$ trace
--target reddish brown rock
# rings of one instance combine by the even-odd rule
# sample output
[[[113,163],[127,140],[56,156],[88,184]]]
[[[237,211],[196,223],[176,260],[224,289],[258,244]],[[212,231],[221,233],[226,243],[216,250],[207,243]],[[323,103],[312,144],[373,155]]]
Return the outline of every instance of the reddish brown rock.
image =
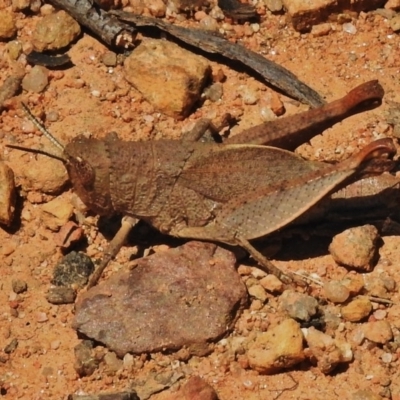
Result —
[[[213,244],[192,241],[178,248],[158,253],[138,260],[136,268],[132,270],[119,272],[103,283],[85,293],[76,306],[76,314],[73,327],[87,336],[103,343],[110,349],[122,357],[127,353],[139,353],[181,349],[184,345],[194,354],[204,353],[208,342],[222,336],[232,327],[238,313],[247,299],[247,293],[234,267],[235,261],[233,254]]]
[[[334,237],[329,247],[329,251],[334,259],[338,264],[364,271],[370,271],[377,258],[377,246],[379,235],[376,227],[369,225],[362,226],[348,229]]]
[[[163,400],[218,400],[218,396],[212,387],[206,382],[201,378],[197,376],[192,376],[188,381],[178,392],[172,393]]]
[[[299,31],[306,31],[310,30],[312,26],[325,21],[334,14],[339,14],[349,9],[357,12],[371,10],[383,6],[384,1],[380,0],[353,0],[344,6],[342,3],[335,0],[315,0],[311,1],[297,0],[282,0],[284,6],[288,12],[288,15],[295,29]]]

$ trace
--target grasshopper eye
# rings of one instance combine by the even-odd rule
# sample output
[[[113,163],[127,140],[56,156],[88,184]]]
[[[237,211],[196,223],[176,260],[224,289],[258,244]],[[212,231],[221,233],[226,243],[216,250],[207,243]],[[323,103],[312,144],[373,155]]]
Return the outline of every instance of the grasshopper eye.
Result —
[[[72,181],[77,181],[83,186],[88,189],[92,187],[94,183],[95,179],[95,173],[93,169],[89,163],[80,157],[70,157],[67,164],[67,168],[69,172]]]

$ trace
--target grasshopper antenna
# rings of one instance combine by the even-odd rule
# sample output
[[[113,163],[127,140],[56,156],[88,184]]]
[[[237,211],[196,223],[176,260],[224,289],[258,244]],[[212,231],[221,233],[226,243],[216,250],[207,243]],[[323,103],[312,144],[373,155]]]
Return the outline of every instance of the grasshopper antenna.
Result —
[[[64,146],[51,134],[37,118],[33,115],[28,107],[21,101],[21,105],[28,117],[34,124],[37,128],[53,145],[55,147],[63,154],[65,150]],[[35,149],[27,148],[22,146],[7,144],[6,147],[13,148],[18,150],[25,151],[48,156],[52,158],[58,159],[64,163],[66,163],[65,157],[39,149]]]
[[[48,140],[56,147],[63,152],[64,152],[64,146],[48,131],[38,119],[34,116],[26,105],[22,102],[21,103],[22,107],[29,118]]]

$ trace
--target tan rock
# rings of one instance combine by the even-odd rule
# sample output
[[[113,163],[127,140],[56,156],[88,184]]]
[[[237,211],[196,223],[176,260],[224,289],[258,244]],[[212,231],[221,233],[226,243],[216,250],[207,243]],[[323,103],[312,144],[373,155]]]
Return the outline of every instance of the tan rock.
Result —
[[[30,5],[31,2],[28,0],[12,0],[12,10],[16,12],[28,9]]]
[[[384,7],[386,9],[394,10],[396,11],[400,9],[400,0],[388,0]]]
[[[272,12],[279,12],[282,10],[283,6],[282,1],[280,0],[264,0],[264,2],[268,9]]]
[[[260,280],[260,284],[268,291],[274,293],[280,293],[283,291],[284,287],[283,283],[274,275],[270,274]]]
[[[250,367],[262,373],[268,374],[277,372],[281,369],[290,367],[300,362],[304,359],[303,348],[303,336],[299,324],[292,319],[286,319],[281,324],[266,332],[260,334],[253,343],[249,345],[248,358]]]
[[[0,40],[8,39],[13,37],[16,33],[17,29],[16,30],[15,19],[14,14],[11,13],[5,10],[0,10]]]
[[[63,48],[67,46],[78,37],[81,31],[80,26],[71,16],[64,11],[60,11],[46,16],[39,21],[33,33],[32,43],[35,49],[41,52],[45,50],[55,50]]]
[[[334,303],[343,303],[349,299],[350,293],[347,287],[337,281],[333,280],[332,281],[326,282],[323,287],[323,292],[326,298]]]
[[[368,298],[363,296],[360,296],[352,301],[341,309],[341,314],[344,319],[351,322],[357,322],[367,317],[371,313],[372,309],[372,305]]]
[[[364,324],[362,328],[365,338],[375,343],[384,344],[393,339],[393,333],[389,322],[385,320],[375,321]]]
[[[329,247],[329,251],[334,259],[338,264],[364,271],[370,271],[377,258],[377,246],[379,235],[377,228],[372,225],[364,225],[364,226],[347,229],[334,237]]]
[[[319,331],[313,327],[308,328],[310,329],[303,330],[306,341],[309,347],[307,353],[309,353],[312,359],[316,360],[318,368],[325,374],[331,372],[339,363],[351,361],[353,356],[350,344],[346,343],[337,343],[331,336]]]
[[[60,196],[43,205],[41,209],[42,213],[42,219],[45,225],[52,230],[56,231],[62,226],[66,224],[73,214],[73,207],[70,201],[70,199],[65,196]]]
[[[170,116],[181,119],[188,115],[191,109],[200,96],[205,81],[211,72],[208,61],[202,57],[188,52],[172,42],[149,39],[140,44],[125,61],[125,71],[126,79],[141,92],[146,99],[157,109]]]
[[[315,37],[319,37],[324,36],[330,33],[332,29],[332,27],[330,23],[321,23],[323,24],[314,25],[311,30],[312,35]]]
[[[27,192],[32,191],[37,191],[43,193],[54,194],[58,194],[65,185],[68,179],[67,171],[61,162],[52,158],[42,155],[29,155],[19,151],[12,151],[10,154],[9,164],[13,170],[16,178],[17,184],[21,186],[23,190]]]
[[[284,114],[285,113],[285,109],[284,105],[279,96],[276,92],[270,91],[269,91],[265,93],[261,99],[260,105],[263,107],[267,107],[271,109],[276,116],[280,116]]]
[[[267,298],[267,295],[265,290],[261,285],[257,284],[250,287],[249,286],[248,292],[250,295],[251,296],[263,302],[265,302]]]
[[[42,66],[36,65],[26,74],[22,81],[22,86],[24,90],[39,93],[45,90],[49,82],[49,72],[46,68]]]
[[[358,391],[352,394],[351,400],[383,400],[383,397],[382,397],[375,393],[370,390],[358,390]]]
[[[212,387],[205,381],[201,378],[197,376],[192,376],[188,381],[178,392],[167,394],[164,400],[218,400],[218,396]]]
[[[13,171],[4,163],[0,162],[0,224],[10,225],[13,219],[15,207],[16,193],[15,194],[14,176]]]
[[[313,1],[293,0],[283,0],[283,4],[287,11],[294,28],[299,31],[303,31],[310,30],[312,26],[325,21],[327,18],[337,6],[337,0],[317,0]]]
[[[393,31],[396,32],[400,31],[400,15],[398,14],[397,13],[389,22],[390,26]]]
[[[314,25],[324,22],[333,14],[340,14],[347,10],[347,6],[350,11],[356,12],[372,10],[382,6],[382,0],[351,0],[344,10],[342,3],[337,0],[315,0],[311,1],[297,0],[282,0],[284,6],[292,23],[294,28],[299,31],[309,31],[312,27]]]
[[[359,294],[363,288],[364,286],[364,282],[362,276],[354,274],[355,275],[347,275],[342,281],[341,279],[341,284],[346,287],[349,291],[351,296],[354,296]]]

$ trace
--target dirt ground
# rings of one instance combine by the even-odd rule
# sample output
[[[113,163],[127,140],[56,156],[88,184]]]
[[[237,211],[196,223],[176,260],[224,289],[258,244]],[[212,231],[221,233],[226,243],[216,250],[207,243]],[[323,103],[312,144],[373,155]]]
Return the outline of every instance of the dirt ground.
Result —
[[[69,394],[125,391],[134,377],[143,379],[175,361],[170,355],[159,354],[126,358],[116,371],[104,362],[90,377],[79,377],[74,368],[74,347],[81,341],[71,327],[74,305],[52,305],[45,300],[54,267],[62,255],[54,240],[55,233],[42,224],[40,207],[53,196],[43,194],[37,185],[37,190],[28,192],[20,189],[16,222],[9,228],[0,227],[0,397],[6,399],[66,399]],[[18,153],[5,147],[13,137],[23,136],[23,146],[36,148],[43,138],[30,125],[19,105],[22,99],[39,115],[54,116],[46,124],[53,134],[65,143],[78,133],[90,132],[95,136],[101,136],[110,131],[116,131],[123,140],[177,138],[200,117],[216,117],[233,109],[242,118],[232,133],[262,122],[260,102],[247,106],[238,94],[238,86],[250,87],[262,93],[266,90],[264,83],[225,64],[211,62],[213,71],[222,70],[227,77],[223,85],[224,95],[221,101],[202,104],[186,120],[178,121],[157,112],[123,78],[122,66],[118,65],[111,70],[102,63],[102,55],[109,49],[85,32],[69,51],[75,67],[61,71],[50,71],[50,83],[42,93],[25,92],[10,100],[1,113],[0,128],[0,156],[14,170],[18,184],[18,170],[35,155]],[[369,80],[378,79],[386,91],[382,107],[351,117],[301,147],[301,155],[316,160],[342,160],[374,138],[393,135],[393,128],[387,120],[388,101],[400,103],[400,36],[391,30],[388,18],[373,12],[350,15],[355,33],[346,33],[341,22],[333,21],[330,30],[321,36],[296,32],[287,21],[284,13],[275,15],[269,12],[261,18],[259,31],[249,36],[241,35],[241,28],[236,28],[238,41],[287,68],[329,100],[341,97],[354,87]],[[354,360],[325,375],[314,365],[308,362],[273,375],[262,375],[250,369],[243,358],[233,359],[224,350],[223,342],[215,345],[215,350],[209,356],[192,358],[182,366],[186,376],[200,375],[213,387],[221,400],[298,399],[400,399],[399,351],[396,346],[379,345],[366,341],[359,343],[353,340]],[[279,267],[293,271],[300,270],[319,274],[322,280],[341,279],[349,273],[345,268],[337,266],[328,252],[326,239],[322,240],[324,251],[315,253],[315,243],[298,239],[291,244],[287,241],[274,262]],[[384,236],[379,258],[371,277],[383,271],[396,281],[396,288],[400,287],[400,276],[396,268],[400,265],[400,236]],[[236,328],[230,335],[250,335],[261,326],[261,317],[270,322],[274,319],[274,297],[270,294],[261,311],[252,303],[239,319]],[[390,296],[391,306],[374,303],[374,311],[383,310],[394,334],[394,343],[399,336],[400,298],[396,289]],[[17,13],[18,37],[24,48],[29,48],[31,33],[40,15]],[[108,242],[93,224],[84,230],[90,239],[86,252],[97,259]],[[7,40],[0,43],[0,83],[15,72],[16,65],[8,61],[6,48]],[[133,245],[124,247],[103,278],[122,268],[137,248]],[[288,116],[308,108],[279,93]],[[12,282],[18,279],[27,283],[28,289],[17,295],[12,288]],[[350,337],[358,323],[343,322],[338,329],[348,330]],[[11,353],[3,351],[15,338],[19,344]],[[30,71],[23,56],[18,62],[22,70]],[[151,396],[153,400],[166,398],[167,392]],[[317,284],[310,292],[317,297],[321,292]],[[71,191],[67,188],[62,196],[70,196]],[[170,390],[179,390],[179,381]],[[100,348],[99,353],[108,351]]]

